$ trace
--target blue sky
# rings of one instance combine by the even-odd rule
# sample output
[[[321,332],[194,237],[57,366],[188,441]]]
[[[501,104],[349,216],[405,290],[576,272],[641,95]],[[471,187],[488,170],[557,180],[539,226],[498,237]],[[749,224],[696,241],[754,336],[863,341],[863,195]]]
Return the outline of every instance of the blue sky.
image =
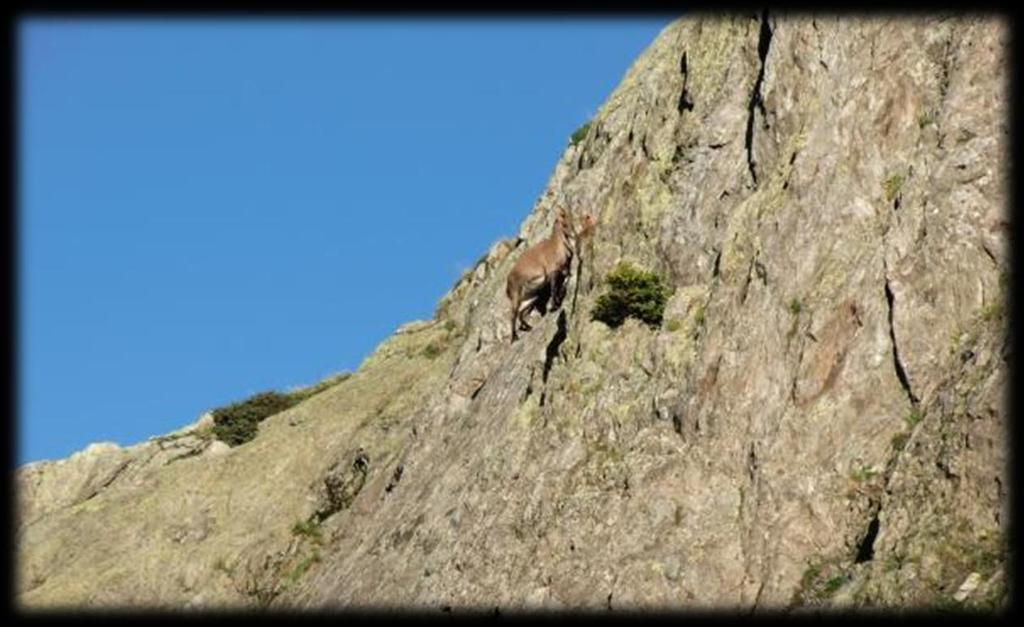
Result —
[[[129,445],[190,423],[204,411],[268,389],[287,389],[352,369],[402,322],[431,318],[436,303],[463,271],[497,239],[515,234],[544,186],[571,133],[594,114],[628,68],[672,16],[643,18],[474,21],[469,19],[392,21],[26,19],[19,23],[18,131],[19,135],[19,419],[16,464],[63,457],[97,440]]]

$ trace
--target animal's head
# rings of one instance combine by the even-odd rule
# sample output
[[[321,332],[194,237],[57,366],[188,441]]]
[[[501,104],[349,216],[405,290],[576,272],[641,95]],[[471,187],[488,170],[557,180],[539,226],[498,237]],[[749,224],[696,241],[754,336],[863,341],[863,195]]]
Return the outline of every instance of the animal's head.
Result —
[[[568,234],[574,232],[574,222],[571,213],[563,207],[559,207],[556,211],[555,224],[555,229],[563,233]]]
[[[576,236],[578,240],[585,240],[591,236],[596,226],[596,219],[591,213],[585,213],[580,225],[580,229],[577,231]]]

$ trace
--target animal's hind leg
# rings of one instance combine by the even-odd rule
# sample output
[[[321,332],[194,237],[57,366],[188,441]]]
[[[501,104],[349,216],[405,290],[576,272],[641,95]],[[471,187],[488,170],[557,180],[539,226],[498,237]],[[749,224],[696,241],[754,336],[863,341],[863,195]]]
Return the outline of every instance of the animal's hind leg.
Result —
[[[526,317],[534,307],[536,300],[532,298],[520,304],[518,315],[521,330],[528,331],[533,327],[526,322]]]
[[[526,322],[525,317],[529,313],[529,309],[524,309],[519,315],[520,329],[524,331],[528,331],[532,330],[532,326]]]

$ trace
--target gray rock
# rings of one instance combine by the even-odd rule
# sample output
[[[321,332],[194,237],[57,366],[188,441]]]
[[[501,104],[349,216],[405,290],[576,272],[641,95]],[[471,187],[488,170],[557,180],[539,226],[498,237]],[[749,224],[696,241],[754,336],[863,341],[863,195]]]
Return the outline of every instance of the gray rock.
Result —
[[[215,440],[210,443],[205,450],[205,455],[209,457],[218,457],[227,454],[232,448],[226,443],[219,440]]]

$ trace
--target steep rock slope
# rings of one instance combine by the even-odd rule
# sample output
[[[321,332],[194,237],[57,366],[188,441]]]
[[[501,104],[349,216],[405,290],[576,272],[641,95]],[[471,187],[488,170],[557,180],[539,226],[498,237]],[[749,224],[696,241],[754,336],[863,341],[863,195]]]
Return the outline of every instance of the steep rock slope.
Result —
[[[765,14],[691,17],[671,23],[635,63],[577,143],[568,147],[517,239],[496,243],[439,304],[434,320],[407,325],[379,347],[351,377],[263,423],[257,439],[229,451],[212,450],[187,427],[173,440],[188,450],[172,463],[155,441],[131,448],[101,447],[63,461],[19,470],[18,601],[27,607],[67,605],[473,608],[557,607],[612,608],[1000,605],[1005,602],[1006,446],[1007,106],[1007,25],[991,17],[862,19]],[[558,205],[596,214],[599,230],[575,267],[565,304],[510,346],[504,278],[524,247],[546,236]],[[622,258],[661,274],[674,289],[660,329],[629,320],[617,330],[589,318],[606,273]]]

